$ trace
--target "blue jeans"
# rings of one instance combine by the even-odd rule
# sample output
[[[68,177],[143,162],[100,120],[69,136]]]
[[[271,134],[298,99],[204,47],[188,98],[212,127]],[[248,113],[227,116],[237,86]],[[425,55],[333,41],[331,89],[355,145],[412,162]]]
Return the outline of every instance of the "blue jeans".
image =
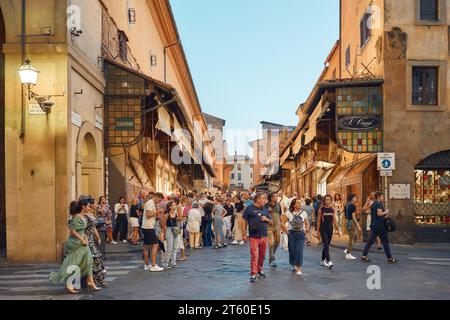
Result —
[[[289,261],[290,265],[300,267],[303,265],[303,249],[304,249],[306,234],[302,231],[298,232],[290,231],[288,235]]]
[[[205,230],[203,232],[203,246],[206,247],[211,247],[212,245],[212,231],[211,227],[212,223],[211,222],[207,222],[205,226]]]

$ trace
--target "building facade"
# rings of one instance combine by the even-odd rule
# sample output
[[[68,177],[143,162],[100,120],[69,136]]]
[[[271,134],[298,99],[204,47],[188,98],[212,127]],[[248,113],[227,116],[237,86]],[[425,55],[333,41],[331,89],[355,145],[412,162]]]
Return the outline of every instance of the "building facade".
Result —
[[[210,139],[171,9],[168,1],[160,0],[30,1],[31,0],[0,1],[0,99],[2,110],[0,120],[5,147],[1,154],[0,175],[2,188],[0,206],[2,252],[12,261],[57,261],[60,257],[63,243],[67,236],[68,204],[84,193],[97,197],[107,194],[112,205],[124,194],[129,202],[140,190],[165,192],[205,190],[212,186],[214,159],[212,147],[204,142]],[[28,89],[22,85],[17,70],[28,59],[40,72],[37,84],[30,89],[40,96],[48,96],[54,104],[49,114],[42,111],[36,99],[28,99]]]
[[[253,165],[252,160],[249,156],[239,155],[236,154],[235,156],[229,157],[227,163],[232,166],[229,177],[230,183],[230,191],[238,191],[249,190],[253,185]]]
[[[208,127],[208,131],[212,140],[212,144],[215,156],[215,160],[214,171],[217,177],[213,179],[215,191],[227,191],[230,187],[230,172],[233,166],[227,163],[228,150],[226,141],[224,138],[224,128],[226,124],[226,120],[219,118],[215,116],[204,113],[205,120]],[[213,192],[214,194],[217,192]]]
[[[324,70],[305,104],[301,105],[297,113],[300,117],[300,124],[290,138],[290,144],[282,150],[283,176],[283,190],[298,190],[302,195],[331,194],[339,193],[345,197],[352,193],[358,196],[359,206],[363,204],[371,191],[380,190],[385,192],[387,205],[398,226],[398,231],[393,236],[394,240],[407,243],[418,242],[450,241],[448,234],[450,215],[450,195],[449,191],[450,167],[450,111],[447,96],[449,91],[448,72],[449,43],[447,18],[450,7],[449,1],[417,1],[401,0],[357,1],[340,1],[340,37],[326,61]],[[395,169],[386,177],[381,177],[376,154],[387,152],[396,154]]]

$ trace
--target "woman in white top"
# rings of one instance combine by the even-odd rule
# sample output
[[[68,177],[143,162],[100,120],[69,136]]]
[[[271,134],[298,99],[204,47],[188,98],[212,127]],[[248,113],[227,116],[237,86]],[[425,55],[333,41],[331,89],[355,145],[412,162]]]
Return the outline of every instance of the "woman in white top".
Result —
[[[114,208],[115,218],[115,226],[113,234],[113,238],[114,242],[116,240],[119,233],[120,233],[120,240],[124,242],[125,243],[127,243],[128,227],[128,218],[129,208],[127,204],[125,203],[125,199],[123,196],[119,198],[119,203],[115,204]]]
[[[309,230],[309,225],[307,213],[301,209],[302,203],[300,199],[294,198],[291,202],[289,209],[282,216],[282,224],[281,226],[288,235],[289,261],[293,272],[295,271],[297,275],[302,275],[303,255],[303,251],[306,238],[306,234]],[[288,223],[286,228],[286,222]]]
[[[187,228],[186,228],[189,233],[190,247],[192,249],[198,249],[200,246],[200,229],[202,217],[202,214],[199,208],[199,204],[198,203],[194,203],[191,210],[189,211],[187,223]]]

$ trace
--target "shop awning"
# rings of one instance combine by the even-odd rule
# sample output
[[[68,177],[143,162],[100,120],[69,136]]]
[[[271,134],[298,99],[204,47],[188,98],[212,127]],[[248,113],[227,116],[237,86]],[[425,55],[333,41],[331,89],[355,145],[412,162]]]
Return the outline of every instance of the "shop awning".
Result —
[[[114,166],[120,173],[125,183],[138,187],[142,187],[142,185],[137,176],[133,168],[131,168],[130,164],[127,160],[126,164],[122,155],[121,157],[112,157],[111,160]]]
[[[158,117],[158,121],[156,125],[156,128],[161,131],[165,133],[169,136],[171,137],[172,136],[171,125],[171,121],[172,117],[166,109],[162,107],[161,107],[157,109]]]
[[[327,182],[327,181],[333,170],[333,168],[330,169],[325,171],[321,178],[320,177],[319,183],[322,183]]]
[[[154,190],[154,187],[145,169],[143,162],[135,158],[130,156],[130,163],[134,171],[137,176],[137,178],[145,189]]]
[[[187,184],[179,178],[177,178],[177,185],[178,187],[186,192],[190,192],[193,191],[193,187]]]
[[[292,150],[294,155],[296,155],[300,152],[302,145],[302,140],[303,132],[300,132],[295,141]]]
[[[290,155],[291,149],[291,147],[288,147],[288,148],[281,157],[280,160],[280,166],[283,165]]]
[[[360,175],[372,164],[376,161],[378,155],[372,155],[361,160],[355,162],[344,167],[336,167],[332,173],[328,178],[329,184],[345,184],[347,179],[349,180],[356,175]]]

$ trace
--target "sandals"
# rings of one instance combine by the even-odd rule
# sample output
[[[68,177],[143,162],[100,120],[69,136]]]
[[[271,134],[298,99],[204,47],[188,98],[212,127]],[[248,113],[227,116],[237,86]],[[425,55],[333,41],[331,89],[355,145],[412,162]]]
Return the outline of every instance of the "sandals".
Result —
[[[400,261],[394,258],[392,258],[388,260],[388,263],[393,264],[397,263]]]

